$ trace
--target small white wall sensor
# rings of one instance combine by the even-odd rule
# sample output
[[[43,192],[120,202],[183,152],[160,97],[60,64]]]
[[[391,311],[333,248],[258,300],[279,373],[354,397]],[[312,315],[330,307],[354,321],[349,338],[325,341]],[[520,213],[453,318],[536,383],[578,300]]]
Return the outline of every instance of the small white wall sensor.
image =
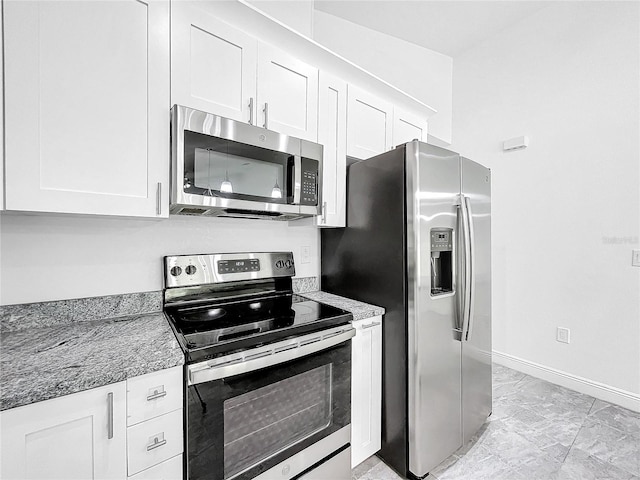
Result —
[[[526,136],[518,136],[520,137],[515,137],[507,140],[503,142],[503,150],[506,151],[517,150],[526,148],[529,144],[529,138]]]

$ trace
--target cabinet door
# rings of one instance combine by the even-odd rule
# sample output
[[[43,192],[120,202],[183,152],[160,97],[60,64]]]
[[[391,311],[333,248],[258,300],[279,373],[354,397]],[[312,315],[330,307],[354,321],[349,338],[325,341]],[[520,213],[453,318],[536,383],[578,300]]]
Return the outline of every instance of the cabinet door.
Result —
[[[169,10],[167,1],[80,1],[4,1],[6,205],[8,210],[140,216],[168,216],[169,114]]]
[[[165,461],[157,465],[132,476],[128,476],[129,480],[183,480],[183,459],[182,455],[178,455],[170,459]]]
[[[322,205],[322,215],[318,217],[318,225],[330,227],[345,227],[346,177],[346,110],[347,84],[338,78],[320,71],[319,80],[318,135],[318,143],[323,144]]]
[[[364,159],[383,153],[391,148],[392,134],[392,108],[391,104],[352,85],[348,85],[347,135],[347,155],[355,158]]]
[[[285,134],[312,141],[317,141],[318,76],[317,69],[276,48],[260,43],[258,55],[258,72],[257,91],[260,126]]]
[[[126,382],[119,383],[0,412],[1,429],[0,477],[9,479],[55,479],[76,480],[99,479],[123,479],[127,476],[126,453]]]
[[[212,13],[207,11],[207,2],[171,2],[171,104],[182,105],[236,120],[255,124],[256,66],[257,43],[256,39],[215,18]]]
[[[352,449],[352,469],[381,448],[381,434],[382,358],[382,317],[379,316],[354,322],[356,333],[352,340],[352,437],[351,441]]]
[[[418,116],[405,111],[396,107],[394,110],[394,115],[393,138],[392,146],[395,147],[401,144],[411,141],[415,139],[426,142],[427,138],[427,120]]]

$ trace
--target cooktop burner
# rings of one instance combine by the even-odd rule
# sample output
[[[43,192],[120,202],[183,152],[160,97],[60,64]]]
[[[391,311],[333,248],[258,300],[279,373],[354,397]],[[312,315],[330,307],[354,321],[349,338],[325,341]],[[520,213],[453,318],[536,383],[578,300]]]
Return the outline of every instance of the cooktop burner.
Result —
[[[292,337],[347,324],[351,321],[352,316],[349,312],[293,294],[291,278],[294,274],[293,257],[289,252],[264,254],[226,254],[165,257],[165,310],[189,363],[259,346]]]

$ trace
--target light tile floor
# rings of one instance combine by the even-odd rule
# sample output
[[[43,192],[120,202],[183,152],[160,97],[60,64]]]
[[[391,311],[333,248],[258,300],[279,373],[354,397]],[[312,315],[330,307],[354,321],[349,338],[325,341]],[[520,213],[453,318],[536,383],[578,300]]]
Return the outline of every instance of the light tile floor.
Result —
[[[493,414],[473,440],[456,452],[431,472],[427,479],[446,480],[640,480],[640,414],[495,364],[493,368]],[[402,479],[374,455],[352,470],[352,480],[397,480]]]

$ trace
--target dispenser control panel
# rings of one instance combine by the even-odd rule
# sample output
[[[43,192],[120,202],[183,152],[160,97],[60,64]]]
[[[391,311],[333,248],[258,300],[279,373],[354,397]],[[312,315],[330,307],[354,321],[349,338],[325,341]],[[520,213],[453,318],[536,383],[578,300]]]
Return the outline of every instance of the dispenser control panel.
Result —
[[[431,229],[431,251],[452,251],[452,229]]]

